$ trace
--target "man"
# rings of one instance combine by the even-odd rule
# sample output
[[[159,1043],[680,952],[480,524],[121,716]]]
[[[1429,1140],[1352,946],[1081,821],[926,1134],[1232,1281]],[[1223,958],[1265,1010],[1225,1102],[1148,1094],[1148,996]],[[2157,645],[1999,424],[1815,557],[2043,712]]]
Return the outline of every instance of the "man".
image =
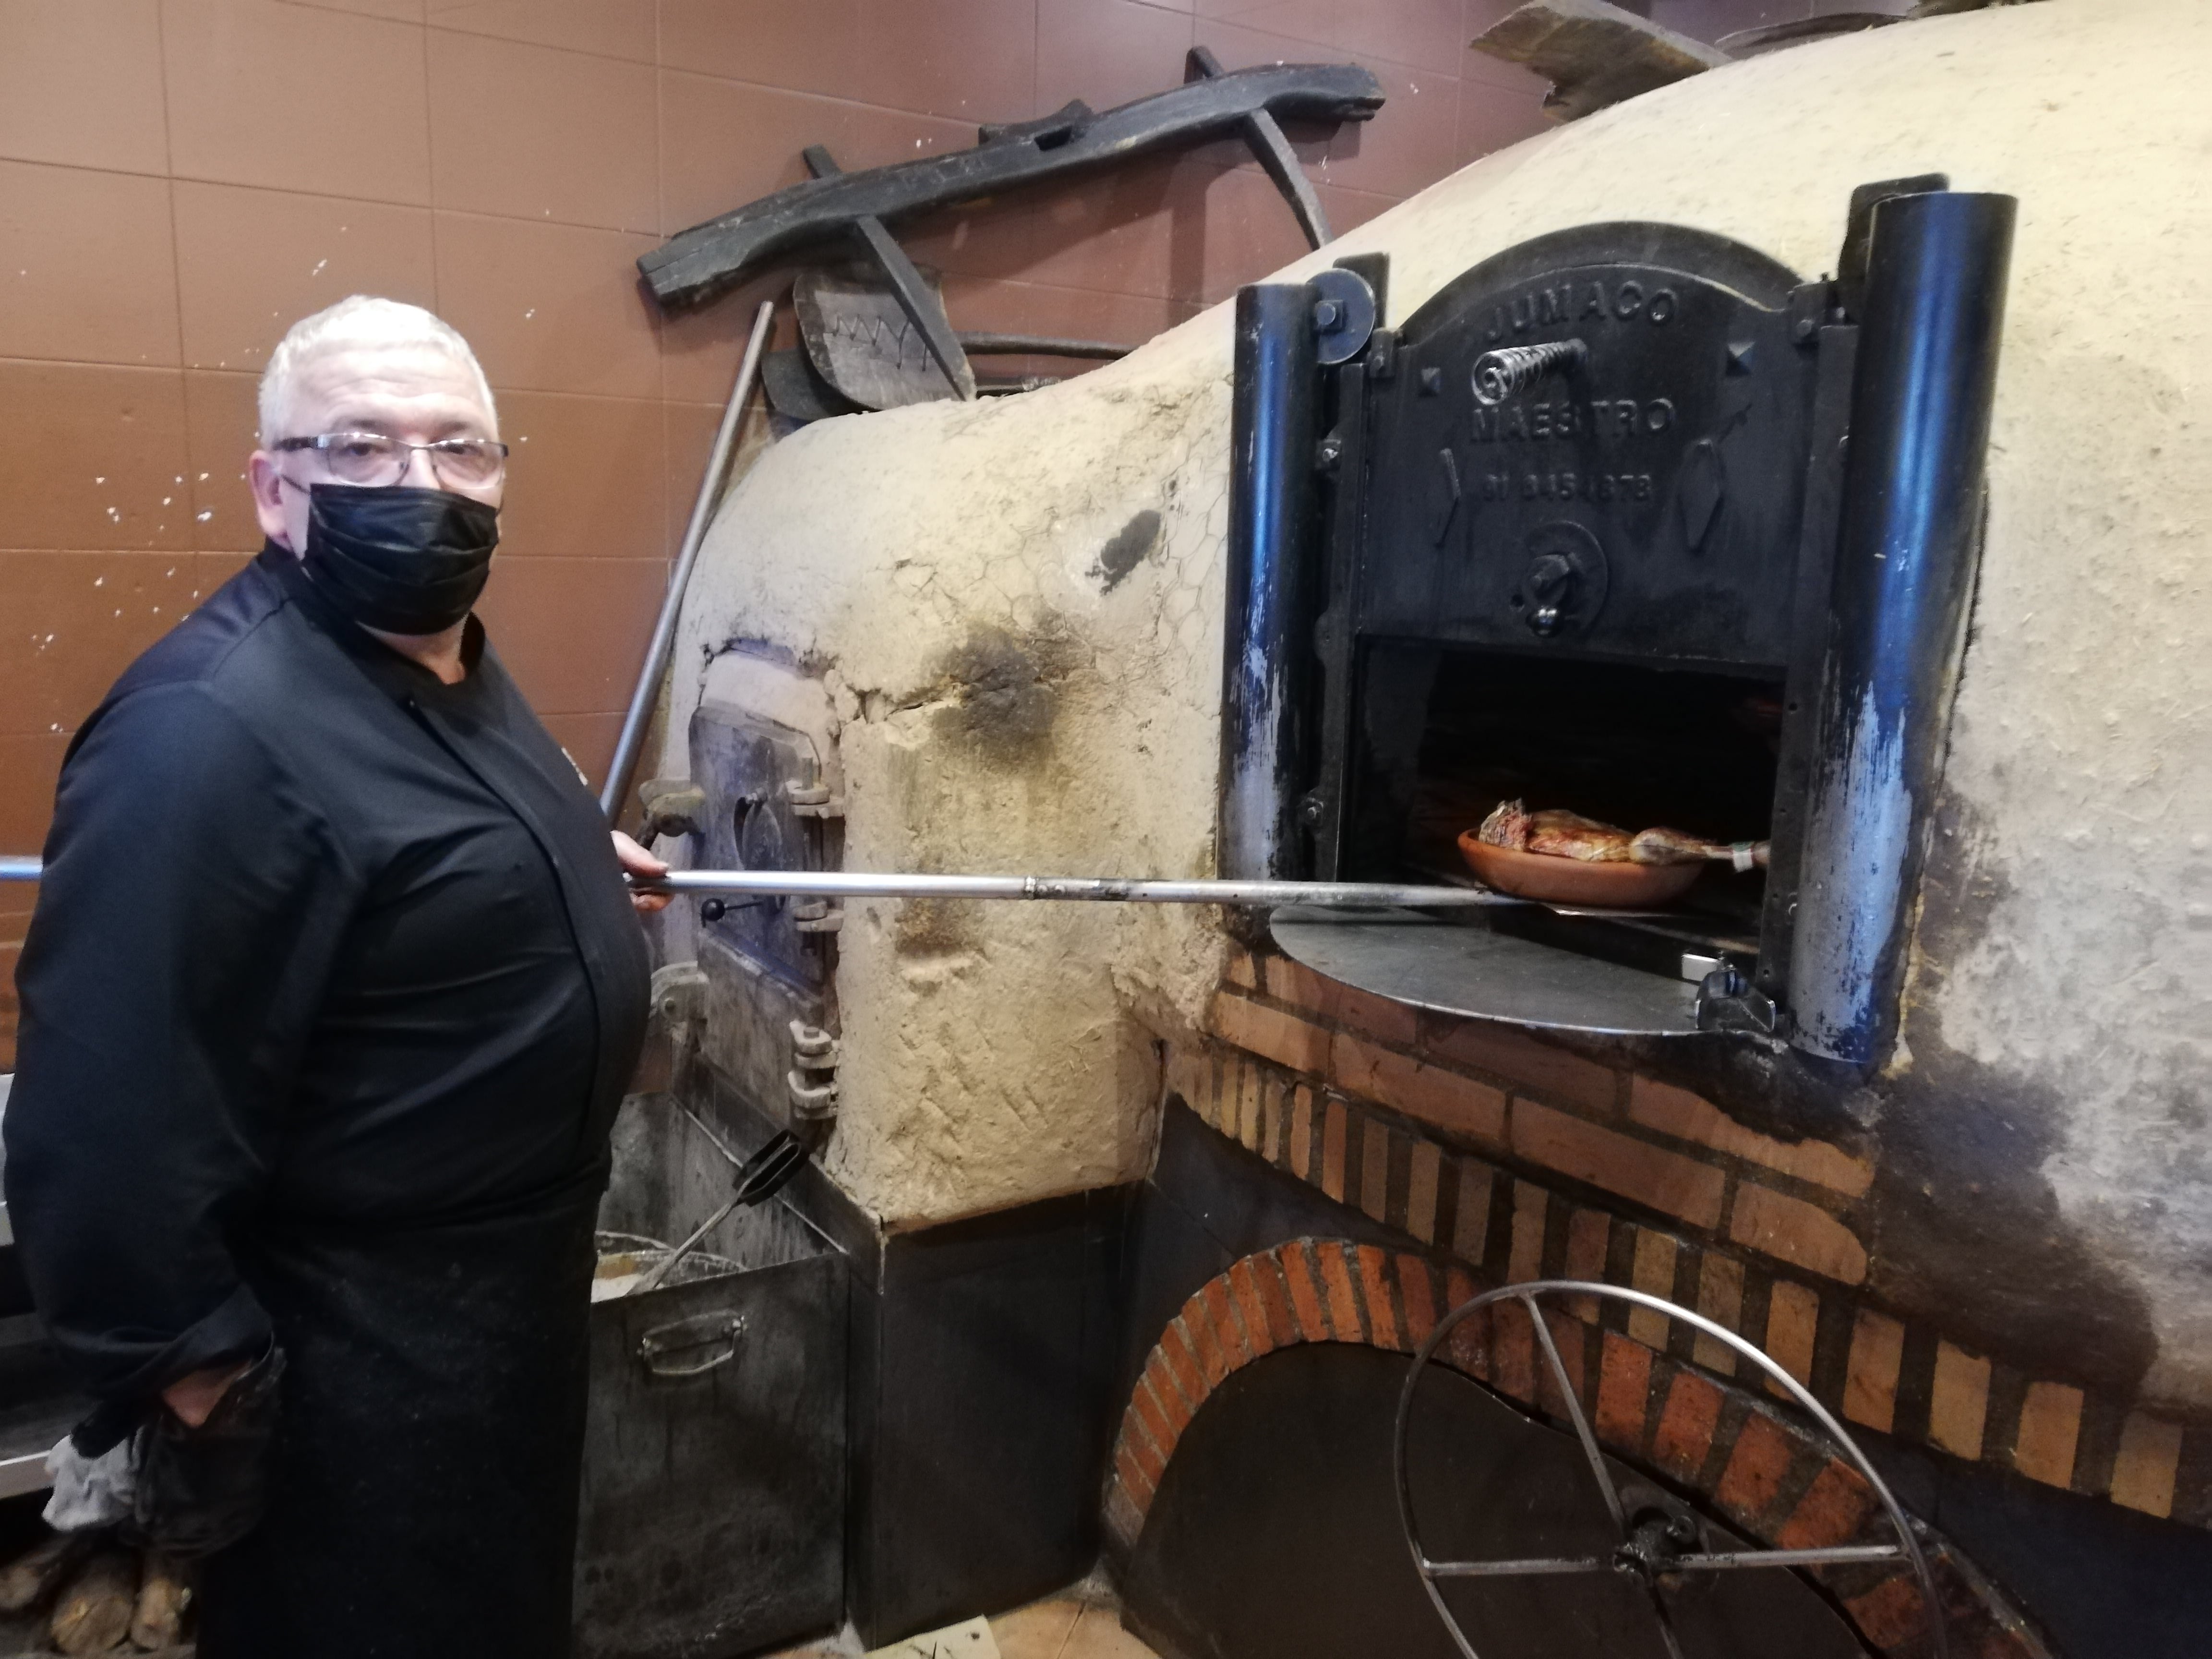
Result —
[[[128,671],[76,735],[62,774],[40,896],[21,960],[20,1067],[5,1122],[9,1209],[40,1313],[103,1406],[58,1456],[125,1466],[136,1528],[179,1548],[205,1547],[200,1650],[206,1659],[560,1655],[567,1647],[593,1230],[612,1118],[642,1039],[648,962],[622,873],[664,868],[605,825],[572,765],[517,695],[470,611],[489,574],[506,467],[492,398],[467,343],[420,308],[356,296],[296,325],[268,364],[250,476],[264,550]]]

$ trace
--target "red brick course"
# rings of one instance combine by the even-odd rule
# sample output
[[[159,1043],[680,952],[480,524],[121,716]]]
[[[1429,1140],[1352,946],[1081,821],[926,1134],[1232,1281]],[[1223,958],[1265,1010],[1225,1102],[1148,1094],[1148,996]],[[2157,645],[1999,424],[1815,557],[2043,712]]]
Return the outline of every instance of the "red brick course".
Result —
[[[1863,1633],[1882,1649],[1905,1649],[1910,1644],[1915,1651],[1926,1627],[1923,1599],[1916,1582],[1909,1576],[1889,1578],[1872,1590],[1848,1601],[1844,1604]]]
[[[1863,1196],[1871,1188],[1874,1171],[1871,1163],[1826,1142],[1810,1139],[1791,1144],[1768,1137],[1740,1125],[1711,1103],[1694,1093],[1637,1074],[1630,1079],[1630,1115],[1641,1125],[1829,1188],[1850,1197]]]
[[[1844,1543],[1855,1538],[1877,1508],[1878,1499],[1863,1476],[1838,1460],[1831,1458],[1796,1505],[1776,1537],[1780,1547],[1795,1549],[1830,1547]]]
[[[1718,1228],[1727,1177],[1722,1170],[1526,1100],[1516,1102],[1511,1117],[1511,1146],[1516,1156],[1709,1230]]]
[[[1155,1482],[1143,1471],[1126,1434],[1115,1452],[1115,1468],[1119,1482],[1140,1511],[1148,1509],[1155,1491]]]
[[[1326,979],[1287,957],[1270,957],[1264,964],[1263,985],[1267,994],[1323,1019],[1403,1047],[1412,1047],[1416,1041],[1418,1022],[1414,1011],[1407,1005],[1370,994],[1338,981]]]
[[[1241,1322],[1231,1305],[1231,1293],[1224,1278],[1216,1278],[1201,1290],[1208,1321],[1226,1370],[1240,1369],[1256,1355],[1246,1344]]]
[[[1332,1338],[1309,1252],[1303,1243],[1283,1246],[1278,1257],[1285,1273],[1291,1304],[1295,1310],[1302,1338],[1308,1342],[1327,1341]]]
[[[1205,1390],[1209,1393],[1227,1377],[1232,1367],[1220,1350],[1201,1293],[1195,1295],[1186,1304],[1178,1318],[1191,1352],[1200,1368]]]
[[[1398,1297],[1402,1292],[1408,1325],[1425,1336],[1434,1328],[1431,1267],[1419,1257],[1340,1241],[1297,1241],[1237,1262],[1189,1297],[1147,1358],[1117,1436],[1105,1511],[1109,1526],[1125,1544],[1133,1540],[1176,1447],[1195,1411],[1231,1372],[1282,1346],[1301,1341],[1334,1340],[1397,1347],[1411,1346],[1399,1318]],[[1474,1287],[1462,1273],[1451,1288],[1471,1296]]]
[[[1131,1432],[1123,1437],[1123,1444],[1146,1482],[1155,1488],[1164,1474],[1166,1457],[1152,1441],[1148,1435],[1139,1425]]]
[[[1632,1455],[1642,1449],[1653,1353],[1649,1348],[1615,1332],[1604,1333],[1595,1428],[1601,1441]]]
[[[1490,1310],[1490,1381],[1503,1392],[1526,1404],[1535,1401],[1537,1360],[1533,1326],[1525,1304],[1510,1299],[1492,1305]]]
[[[1374,1346],[1400,1351],[1407,1347],[1401,1336],[1390,1284],[1390,1258],[1380,1249],[1371,1245],[1360,1245],[1357,1253],[1360,1287],[1369,1327],[1369,1340]]]
[[[1349,1255],[1354,1248],[1336,1241],[1324,1241],[1313,1248],[1320,1272],[1324,1299],[1334,1335],[1340,1341],[1358,1344],[1366,1340],[1360,1316],[1359,1299],[1354,1286],[1356,1268]]]
[[[1468,1376],[1487,1377],[1487,1315],[1475,1315],[1461,1321],[1449,1334],[1444,1352],[1449,1364]],[[1445,1306],[1439,1317],[1474,1298],[1480,1289],[1469,1273],[1456,1264],[1447,1267]]]
[[[1615,1109],[1620,1089],[1620,1073],[1494,1022],[1435,1017],[1424,1048],[1428,1054],[1448,1063],[1472,1066],[1547,1097],[1599,1113],[1610,1114]]]
[[[1172,1421],[1158,1401],[1151,1384],[1148,1367],[1147,1375],[1140,1377],[1132,1397],[1132,1408],[1154,1444],[1170,1455],[1180,1438],[1181,1426]]]
[[[1864,1247],[1844,1224],[1817,1206],[1746,1180],[1738,1189],[1730,1220],[1729,1237],[1748,1248],[1844,1283],[1858,1285],[1867,1279],[1868,1258]]]
[[[1551,1335],[1562,1369],[1579,1403],[1586,1388],[1585,1339],[1589,1328],[1571,1315],[1551,1307],[1543,1310],[1544,1328]],[[1570,1416],[1558,1375],[1540,1351],[1535,1357],[1538,1371],[1538,1402],[1543,1409],[1564,1419]]]
[[[1798,1442],[1775,1420],[1757,1411],[1747,1416],[1713,1495],[1729,1516],[1764,1536],[1771,1535],[1761,1524],[1778,1498],[1798,1448]]]
[[[1279,1262],[1272,1255],[1248,1259],[1252,1278],[1263,1306],[1272,1348],[1287,1346],[1301,1339]]]
[[[1166,1420],[1167,1437],[1171,1441],[1179,1439],[1195,1409],[1173,1377],[1163,1345],[1155,1346],[1139,1380],[1139,1387],[1156,1405]]]
[[[1237,1309],[1248,1349],[1252,1358],[1260,1358],[1274,1349],[1279,1340],[1273,1332],[1256,1280],[1254,1265],[1249,1259],[1234,1263],[1226,1274],[1229,1290]]]
[[[1406,1316],[1405,1343],[1409,1351],[1417,1350],[1430,1339],[1438,1314],[1433,1304],[1432,1273],[1428,1265],[1416,1256],[1401,1254],[1396,1259],[1401,1302]]]
[[[1652,1459],[1660,1468],[1686,1481],[1693,1481],[1703,1468],[1710,1451],[1723,1401],[1721,1389],[1701,1376],[1690,1370],[1677,1370],[1669,1387],[1652,1439]]]
[[[1220,992],[1214,997],[1208,1024],[1212,1034],[1239,1048],[1262,1055],[1294,1072],[1317,1074],[1325,1071],[1332,1034],[1325,1028],[1243,996]]]
[[[1194,1356],[1191,1352],[1181,1319],[1170,1322],[1161,1339],[1157,1352],[1165,1358],[1169,1371],[1191,1411],[1194,1413],[1209,1392]]]
[[[1374,1101],[1459,1136],[1500,1146],[1505,1140],[1506,1096],[1499,1088],[1340,1032],[1331,1045],[1329,1067],[1332,1080],[1347,1093]]]

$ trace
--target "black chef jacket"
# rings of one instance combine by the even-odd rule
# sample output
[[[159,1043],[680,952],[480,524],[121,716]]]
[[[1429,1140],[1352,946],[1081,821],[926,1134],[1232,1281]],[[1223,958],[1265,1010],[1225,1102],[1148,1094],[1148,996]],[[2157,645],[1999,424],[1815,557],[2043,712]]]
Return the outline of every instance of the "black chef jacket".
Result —
[[[204,1655],[556,1654],[565,1647],[594,1206],[605,1179],[609,1129],[642,1039],[648,963],[603,817],[470,622],[465,680],[448,687],[344,620],[289,553],[270,547],[137,661],[76,736],[63,770],[40,894],[20,964],[20,1067],[4,1125],[9,1211],[38,1308],[96,1395],[145,1400],[189,1371],[281,1341],[289,1357],[269,1517],[252,1538],[209,1565]]]

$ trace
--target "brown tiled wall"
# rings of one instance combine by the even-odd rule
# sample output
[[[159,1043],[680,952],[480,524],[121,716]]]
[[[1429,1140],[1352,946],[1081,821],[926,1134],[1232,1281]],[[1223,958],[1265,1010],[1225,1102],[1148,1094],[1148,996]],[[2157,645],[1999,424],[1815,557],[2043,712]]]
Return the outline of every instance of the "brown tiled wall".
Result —
[[[472,338],[497,392],[515,457],[502,560],[483,605],[500,648],[547,722],[589,770],[603,764],[738,354],[742,322],[773,282],[665,325],[639,291],[631,262],[666,234],[802,177],[801,146],[823,142],[852,169],[972,144],[978,120],[1027,118],[1079,96],[1100,108],[1176,84],[1194,40],[1234,67],[1276,59],[1364,61],[1390,99],[1371,127],[1303,146],[1334,222],[1348,228],[1482,154],[1540,129],[1540,82],[1465,49],[1508,0],[0,0],[0,853],[37,850],[67,738],[126,662],[247,557],[258,541],[240,474],[252,441],[254,376],[291,320],[352,291],[379,292],[432,306]],[[1303,251],[1285,208],[1238,150],[1219,146],[1035,198],[1004,200],[917,229],[908,246],[943,270],[957,325],[1141,341]],[[0,1069],[12,1060],[12,968],[32,895],[0,888]]]
[[[1498,1283],[1560,1277],[1630,1286],[1687,1306],[1751,1340],[1845,1419],[2154,1515],[2212,1526],[2212,1428],[2185,1426],[2058,1378],[2033,1376],[1999,1356],[1973,1354],[1871,1304],[1860,1206],[1873,1183],[1874,1168],[1856,1149],[1810,1140],[1786,1144],[1747,1129],[1695,1094],[1556,1048],[1507,1026],[1419,1012],[1330,981],[1279,956],[1237,954],[1211,1010],[1209,1041],[1171,1054],[1169,1086],[1211,1126],[1326,1195]],[[1732,1378],[1742,1370],[1725,1346],[1649,1310],[1607,1305],[1605,1323],[1676,1361]]]

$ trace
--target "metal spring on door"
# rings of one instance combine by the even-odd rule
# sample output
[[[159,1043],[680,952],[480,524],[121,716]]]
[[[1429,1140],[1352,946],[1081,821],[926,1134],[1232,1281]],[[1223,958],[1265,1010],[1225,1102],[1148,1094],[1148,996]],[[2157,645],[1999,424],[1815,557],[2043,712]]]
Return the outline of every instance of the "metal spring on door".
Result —
[[[1587,348],[1580,338],[1527,346],[1505,347],[1486,352],[1476,360],[1473,368],[1474,392],[1479,403],[1492,407],[1527,389],[1554,370],[1578,368],[1587,356]]]

